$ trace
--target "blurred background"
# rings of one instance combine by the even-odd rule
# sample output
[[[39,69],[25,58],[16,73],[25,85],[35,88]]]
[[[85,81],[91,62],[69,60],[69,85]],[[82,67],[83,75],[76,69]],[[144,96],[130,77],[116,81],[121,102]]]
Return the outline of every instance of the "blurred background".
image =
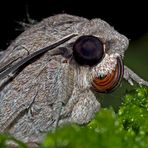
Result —
[[[6,49],[9,44],[22,32],[21,27],[18,22],[24,22],[28,23],[27,20],[27,12],[31,18],[35,20],[39,21],[47,17],[60,13],[67,13],[80,16],[85,17],[89,19],[96,18],[100,18],[106,21],[111,25],[118,31],[126,36],[130,39],[130,44],[128,49],[125,55],[124,63],[127,65],[143,78],[148,80],[148,19],[147,6],[146,2],[142,1],[137,1],[130,2],[122,1],[114,2],[116,1],[86,0],[38,0],[34,1],[30,0],[23,0],[19,1],[13,0],[14,1],[6,0],[1,0],[0,3],[0,49],[2,50]],[[99,94],[99,98],[103,106],[113,106],[116,110],[118,107],[122,101],[123,97],[126,93],[126,92],[131,90],[135,87],[128,85],[127,82],[123,81],[120,87],[114,92],[110,94]]]

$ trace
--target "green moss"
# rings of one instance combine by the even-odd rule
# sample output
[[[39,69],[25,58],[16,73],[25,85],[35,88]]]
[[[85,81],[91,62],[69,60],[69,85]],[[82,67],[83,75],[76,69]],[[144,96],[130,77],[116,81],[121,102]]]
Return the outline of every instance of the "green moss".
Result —
[[[80,126],[74,124],[65,126],[57,129],[55,133],[49,133],[40,146],[42,148],[83,148],[112,148],[148,148],[148,88],[140,87],[135,90],[129,93],[124,97],[122,105],[117,113],[111,108],[103,108],[97,113],[95,117],[90,123],[86,125]],[[1,134],[0,141],[0,147],[4,147],[6,140],[11,138]],[[15,139],[10,139],[16,141]]]
[[[127,130],[131,128],[134,132],[138,134],[143,126],[145,126],[148,121],[148,89],[143,87],[139,87],[141,88],[136,89],[136,91],[130,93],[125,96],[125,99],[121,107],[120,108],[119,113],[118,111],[119,118],[125,129],[127,129]],[[144,132],[148,132],[148,130]]]
[[[7,142],[11,142],[16,144],[16,146],[17,144],[19,148],[27,148],[27,146],[22,142],[13,137],[13,136],[5,134],[0,134],[0,148],[8,148],[6,145]]]

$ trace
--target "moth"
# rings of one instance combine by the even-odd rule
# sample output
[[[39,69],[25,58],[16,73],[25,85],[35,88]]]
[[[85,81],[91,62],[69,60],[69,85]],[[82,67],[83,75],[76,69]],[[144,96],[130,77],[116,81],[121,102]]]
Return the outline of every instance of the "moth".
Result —
[[[132,86],[134,80],[141,85],[145,85],[148,86],[148,82],[142,79],[126,66],[123,63],[124,53],[128,47],[129,41],[126,37],[118,32],[106,22],[98,18],[90,20],[85,18],[66,14],[59,14],[45,19],[27,29],[13,41],[10,45],[0,56],[0,133],[9,133],[13,135],[17,138],[27,143],[39,143],[47,131],[52,131],[58,126],[69,123],[85,124],[89,122],[100,108],[100,104],[96,98],[93,92],[104,93],[108,93],[116,89],[120,84],[122,78],[126,79]]]

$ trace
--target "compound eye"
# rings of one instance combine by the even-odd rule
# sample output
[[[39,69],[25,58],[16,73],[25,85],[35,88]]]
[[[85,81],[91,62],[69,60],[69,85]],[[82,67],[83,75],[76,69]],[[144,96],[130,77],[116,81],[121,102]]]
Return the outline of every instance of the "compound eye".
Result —
[[[102,93],[106,93],[111,92],[116,89],[119,85],[123,76],[124,70],[124,66],[122,62],[122,59],[121,58],[117,58],[117,64],[115,70],[114,70],[110,73],[105,76],[100,78],[101,77],[95,77],[92,82],[92,88],[97,92]]]
[[[85,35],[87,36],[82,36],[78,38],[74,44],[73,49],[73,54],[74,58],[79,65],[86,65],[93,66],[97,64],[103,59],[104,55],[104,48],[103,44],[97,37],[89,35]]]

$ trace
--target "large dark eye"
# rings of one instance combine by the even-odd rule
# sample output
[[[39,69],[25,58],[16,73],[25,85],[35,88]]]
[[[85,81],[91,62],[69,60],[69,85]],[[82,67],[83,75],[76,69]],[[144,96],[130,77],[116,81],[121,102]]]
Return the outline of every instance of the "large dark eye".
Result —
[[[96,37],[89,35],[85,36],[82,36],[78,38],[74,44],[73,49],[73,55],[77,63],[81,65],[86,65],[93,66],[97,64],[101,61],[104,56],[104,54],[103,43]]]

